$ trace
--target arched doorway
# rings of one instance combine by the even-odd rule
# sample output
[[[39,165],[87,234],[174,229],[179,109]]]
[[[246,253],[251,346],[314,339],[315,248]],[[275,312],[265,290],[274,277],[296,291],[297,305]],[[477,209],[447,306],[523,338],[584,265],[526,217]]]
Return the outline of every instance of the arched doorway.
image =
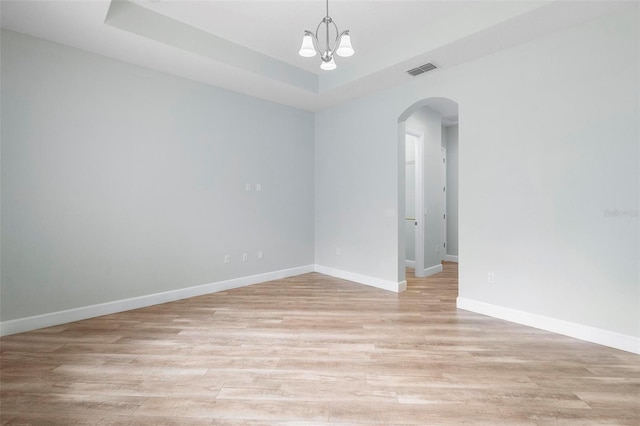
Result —
[[[442,271],[442,260],[457,261],[457,202],[458,104],[449,98],[427,98],[413,104],[402,113],[398,119],[398,153],[399,165],[398,210],[399,214],[398,233],[398,280],[404,282],[406,275],[406,267],[414,268],[415,276],[420,277],[428,276]],[[415,135],[424,135],[418,140]]]

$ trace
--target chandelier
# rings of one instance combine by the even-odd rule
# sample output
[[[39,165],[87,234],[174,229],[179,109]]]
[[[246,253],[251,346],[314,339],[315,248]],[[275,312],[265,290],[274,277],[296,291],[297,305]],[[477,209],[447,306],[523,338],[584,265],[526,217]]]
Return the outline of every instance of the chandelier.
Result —
[[[342,57],[349,57],[354,54],[354,50],[351,44],[349,30],[340,32],[337,26],[333,20],[329,15],[328,0],[326,0],[326,15],[319,24],[314,35],[311,31],[306,30],[303,39],[299,54],[304,57],[313,57],[318,53],[322,60],[320,68],[324,70],[334,70],[337,66],[334,59],[334,53]],[[325,25],[325,43],[324,50],[320,48],[318,33],[323,24]],[[331,48],[330,44],[330,23],[335,29],[336,37]]]

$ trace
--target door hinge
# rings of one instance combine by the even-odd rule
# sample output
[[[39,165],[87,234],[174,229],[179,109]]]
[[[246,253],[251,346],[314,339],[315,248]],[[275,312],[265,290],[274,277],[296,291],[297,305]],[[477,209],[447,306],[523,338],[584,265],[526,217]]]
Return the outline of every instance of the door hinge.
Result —
[[[446,248],[446,242],[444,242],[443,245],[444,248]]]
[[[446,187],[443,186],[443,192],[446,191]]]
[[[446,214],[443,214],[443,219],[446,219]]]

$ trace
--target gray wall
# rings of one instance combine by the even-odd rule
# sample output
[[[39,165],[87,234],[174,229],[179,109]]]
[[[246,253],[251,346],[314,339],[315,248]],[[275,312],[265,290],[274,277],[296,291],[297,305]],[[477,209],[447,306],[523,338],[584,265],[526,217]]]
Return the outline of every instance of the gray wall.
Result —
[[[314,114],[199,84],[30,37],[2,31],[2,214],[1,317],[3,321],[299,266],[313,264],[314,211],[313,198],[314,161]],[[223,264],[224,254],[232,255],[232,264]],[[241,253],[248,252],[249,262],[241,262]],[[264,250],[264,259],[257,261],[257,250]],[[245,183],[252,183],[252,192],[245,192]],[[262,192],[255,192],[255,183],[262,184]]]
[[[458,176],[459,172],[458,165],[458,126],[443,127],[443,140],[446,142],[447,156],[446,186],[447,192],[446,198],[447,202],[447,245],[446,254],[457,256],[458,254]]]
[[[607,216],[606,210],[637,211],[639,203],[639,38],[637,4],[634,13],[627,11],[598,19],[453,68],[433,71],[402,85],[317,113],[315,150],[316,168],[316,263],[394,281],[403,280],[400,218],[386,214],[404,203],[399,167],[405,156],[399,140],[398,119],[412,105],[427,98],[446,97],[458,102],[461,120],[459,154],[459,242],[460,268],[459,295],[464,298],[629,335],[640,336],[639,216]],[[347,246],[340,257],[331,256],[331,246]],[[495,272],[495,284],[487,285],[487,272]]]

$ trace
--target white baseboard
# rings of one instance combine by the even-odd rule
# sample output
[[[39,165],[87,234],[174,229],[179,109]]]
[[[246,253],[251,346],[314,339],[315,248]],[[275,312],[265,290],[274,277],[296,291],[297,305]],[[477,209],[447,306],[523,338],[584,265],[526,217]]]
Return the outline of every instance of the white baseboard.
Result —
[[[315,271],[313,264],[299,267],[260,274],[191,287],[131,298],[66,310],[7,321],[0,322],[0,336],[8,335],[66,323],[125,311],[183,299],[246,286],[308,273]]]
[[[458,263],[458,255],[451,255],[447,254],[446,253],[444,261],[454,262]]]
[[[443,267],[442,264],[440,264],[424,269],[424,273],[423,277],[426,277],[439,273],[443,271]]]
[[[640,355],[640,338],[613,332],[588,326],[526,312],[469,299],[457,297],[457,308],[481,314],[540,329],[590,342],[626,351]]]
[[[420,277],[426,277],[442,272],[443,268],[441,264],[435,266],[424,269],[424,274]],[[405,260],[405,266],[411,268],[415,270],[415,261],[407,260]]]
[[[398,282],[390,281],[368,276],[319,265],[315,265],[315,271],[322,274],[355,282],[397,293],[406,290],[407,285],[406,281]]]

